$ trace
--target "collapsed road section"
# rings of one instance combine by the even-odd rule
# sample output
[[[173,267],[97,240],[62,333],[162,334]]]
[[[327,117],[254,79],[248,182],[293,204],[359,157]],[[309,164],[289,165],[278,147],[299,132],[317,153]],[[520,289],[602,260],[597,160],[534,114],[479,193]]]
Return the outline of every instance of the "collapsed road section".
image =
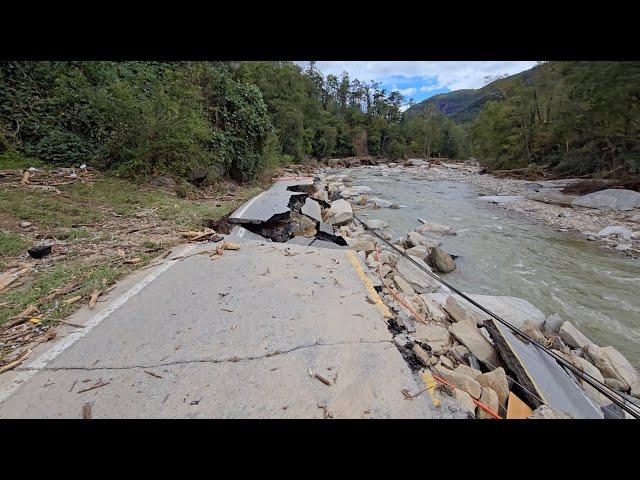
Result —
[[[231,238],[242,239],[258,239],[262,238],[277,242],[329,248],[339,248],[348,245],[343,237],[336,235],[333,225],[323,220],[323,206],[327,216],[328,196],[325,190],[315,188],[313,177],[287,177],[280,179],[268,190],[248,201],[229,216],[228,222],[237,226],[231,231]]]

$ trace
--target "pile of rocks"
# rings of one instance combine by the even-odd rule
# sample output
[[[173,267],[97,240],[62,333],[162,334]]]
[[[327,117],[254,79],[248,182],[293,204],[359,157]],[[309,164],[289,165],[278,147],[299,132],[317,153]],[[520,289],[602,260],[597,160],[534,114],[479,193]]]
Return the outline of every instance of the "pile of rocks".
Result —
[[[368,199],[365,195],[373,192],[369,187],[355,185],[348,175],[319,173],[312,196],[325,206],[322,216],[357,254],[369,269],[369,277],[380,292],[383,300],[396,315],[392,325],[396,343],[410,365],[421,374],[427,373],[439,381],[435,394],[457,403],[472,418],[494,418],[491,414],[477,405],[476,400],[504,418],[515,394],[513,377],[505,370],[500,351],[487,329],[483,316],[473,307],[455,299],[451,291],[369,232],[373,229],[424,269],[445,273],[456,270],[454,259],[440,248],[441,243],[427,234],[455,235],[451,227],[431,223],[421,219],[423,225],[396,239],[383,220],[367,219],[364,226],[354,220],[352,202],[362,205],[374,204],[381,208],[391,208],[391,203],[378,198]],[[580,333],[576,327],[555,314],[548,317],[524,300],[511,297],[497,297],[482,296],[477,301],[488,306],[534,339],[549,347],[576,367],[617,391],[640,398],[640,378],[631,364],[614,347],[599,347]],[[567,418],[567,414],[542,403],[528,418]],[[603,406],[612,403],[584,382],[583,389]]]

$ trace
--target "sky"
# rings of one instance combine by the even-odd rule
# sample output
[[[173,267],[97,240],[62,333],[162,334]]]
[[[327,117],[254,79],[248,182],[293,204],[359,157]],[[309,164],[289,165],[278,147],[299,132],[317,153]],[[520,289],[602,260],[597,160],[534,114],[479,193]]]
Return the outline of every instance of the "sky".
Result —
[[[412,98],[418,102],[436,94],[455,90],[482,87],[485,83],[485,77],[506,74],[511,75],[531,68],[536,65],[536,61],[318,61],[316,66],[324,75],[333,74],[339,76],[346,70],[351,78],[366,81],[374,80],[382,83],[382,88],[400,91],[407,102]],[[306,68],[309,62],[296,62]]]

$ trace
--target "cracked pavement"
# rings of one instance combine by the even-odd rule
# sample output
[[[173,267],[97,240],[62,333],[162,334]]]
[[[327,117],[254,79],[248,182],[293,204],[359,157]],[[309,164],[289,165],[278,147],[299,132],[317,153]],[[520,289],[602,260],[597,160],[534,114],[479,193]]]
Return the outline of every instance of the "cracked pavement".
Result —
[[[211,260],[208,255],[194,255],[175,262],[76,341],[44,365],[34,360],[78,329],[64,325],[59,331],[62,338],[40,346],[23,365],[0,377],[0,418],[82,418],[82,406],[90,403],[93,418],[324,418],[327,411],[335,418],[431,418],[440,416],[427,394],[407,401],[402,393],[402,388],[414,393],[424,389],[398,352],[380,310],[366,300],[367,291],[343,250],[329,249],[252,240],[243,242],[239,251],[226,251],[220,260]],[[82,310],[69,319],[73,324],[90,322],[153,269],[125,281],[95,311]],[[330,381],[330,386],[310,375],[311,371]],[[198,245],[195,251],[211,249],[211,245]],[[104,386],[81,392],[103,382]]]

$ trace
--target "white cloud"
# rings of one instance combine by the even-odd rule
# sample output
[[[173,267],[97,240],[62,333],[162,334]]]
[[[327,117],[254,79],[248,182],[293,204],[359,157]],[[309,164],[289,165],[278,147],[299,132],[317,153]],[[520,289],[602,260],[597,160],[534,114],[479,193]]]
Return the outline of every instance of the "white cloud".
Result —
[[[351,78],[355,78],[365,81],[375,80],[383,82],[396,80],[400,77],[420,77],[431,82],[436,81],[428,86],[421,87],[420,91],[429,91],[422,88],[433,87],[430,89],[445,88],[452,90],[483,87],[486,77],[505,73],[511,75],[535,66],[536,61],[356,61],[352,62],[344,61],[317,61],[317,68],[325,74],[339,75],[344,71],[348,72]],[[306,66],[308,62],[297,62]]]
[[[417,91],[417,89],[413,87],[411,87],[409,88],[397,90],[404,96],[409,96],[415,94]]]

